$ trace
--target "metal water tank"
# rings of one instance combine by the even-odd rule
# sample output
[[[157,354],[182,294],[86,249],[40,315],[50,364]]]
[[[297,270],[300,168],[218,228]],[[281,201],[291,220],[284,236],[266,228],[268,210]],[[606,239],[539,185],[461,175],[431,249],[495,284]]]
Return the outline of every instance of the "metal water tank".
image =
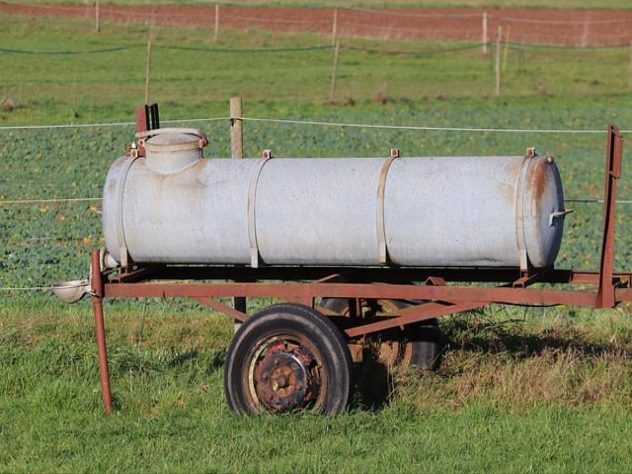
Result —
[[[117,264],[131,261],[201,264],[287,265],[383,265],[449,267],[546,267],[552,265],[560,247],[565,213],[562,186],[558,169],[551,157],[525,156],[485,157],[349,158],[203,159],[202,150],[206,140],[198,132],[186,129],[162,129],[144,143],[147,157],[122,156],[112,166],[104,183],[103,222],[107,249]]]

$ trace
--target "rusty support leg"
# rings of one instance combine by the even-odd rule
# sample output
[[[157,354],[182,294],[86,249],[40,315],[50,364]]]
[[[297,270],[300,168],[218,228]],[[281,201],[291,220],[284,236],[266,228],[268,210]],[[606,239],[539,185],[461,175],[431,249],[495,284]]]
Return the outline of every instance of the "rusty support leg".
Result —
[[[102,400],[106,414],[110,414],[112,410],[112,400],[109,375],[107,352],[103,308],[103,284],[101,276],[99,250],[95,248],[92,252],[92,260],[91,285],[93,293],[92,300],[93,309],[95,324],[96,339],[99,363],[100,381]]]
[[[610,125],[608,131],[605,177],[604,202],[604,223],[599,274],[599,286],[597,300],[597,307],[607,308],[615,306],[615,290],[613,281],[614,263],[614,243],[616,192],[616,180],[621,177],[623,139],[616,125]]]

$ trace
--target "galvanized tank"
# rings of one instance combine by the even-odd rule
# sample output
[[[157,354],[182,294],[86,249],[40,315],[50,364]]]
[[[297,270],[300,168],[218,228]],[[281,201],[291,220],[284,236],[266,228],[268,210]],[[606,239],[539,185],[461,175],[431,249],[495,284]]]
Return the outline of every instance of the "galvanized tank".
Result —
[[[113,164],[106,179],[103,206],[103,223],[107,249],[115,262],[126,264],[128,257],[137,262],[267,265],[384,265],[450,267],[544,267],[552,265],[559,250],[565,213],[562,186],[557,166],[551,158],[532,156],[488,157],[348,158],[202,159],[202,145],[193,132],[171,130],[147,140],[147,158],[122,157]]]

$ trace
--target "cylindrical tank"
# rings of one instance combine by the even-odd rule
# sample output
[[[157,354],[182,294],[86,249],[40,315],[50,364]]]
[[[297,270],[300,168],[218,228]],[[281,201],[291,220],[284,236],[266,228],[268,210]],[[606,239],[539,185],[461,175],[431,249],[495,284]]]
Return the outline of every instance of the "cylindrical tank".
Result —
[[[565,212],[560,172],[550,157],[527,156],[491,157],[350,158],[202,159],[201,144],[189,131],[170,130],[149,139],[145,145],[147,158],[122,157],[113,164],[106,179],[103,206],[103,222],[107,249],[116,262],[154,262],[204,264],[287,265],[383,265],[449,267],[546,267],[552,265],[560,246]]]

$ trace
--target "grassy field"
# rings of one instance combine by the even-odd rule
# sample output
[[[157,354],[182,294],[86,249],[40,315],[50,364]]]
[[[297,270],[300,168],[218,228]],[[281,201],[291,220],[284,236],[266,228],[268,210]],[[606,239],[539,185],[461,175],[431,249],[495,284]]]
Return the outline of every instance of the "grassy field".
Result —
[[[441,322],[450,343],[438,373],[405,378],[400,374],[373,383],[388,392],[396,388],[388,404],[374,404],[370,386],[359,386],[350,414],[331,419],[305,415],[239,418],[229,412],[222,395],[222,367],[233,323],[187,301],[108,301],[106,311],[116,412],[110,417],[102,416],[89,303],[63,306],[45,292],[1,292],[0,299],[0,472],[31,471],[214,471],[337,472],[362,471],[624,472],[630,470],[632,387],[630,306],[599,312],[562,308],[493,308]],[[610,121],[632,130],[632,102],[627,83],[627,50],[568,51],[549,49],[509,50],[502,97],[494,97],[491,59],[476,50],[444,52],[461,45],[353,41],[343,44],[336,101],[328,101],[331,50],[237,52],[233,49],[312,47],[324,42],[319,37],[230,32],[215,45],[206,31],[161,29],[154,42],[152,99],[160,102],[164,120],[227,116],[229,95],[242,95],[249,116],[382,124],[478,127],[604,129]],[[23,52],[0,51],[0,77],[3,94],[0,126],[133,120],[133,106],[143,100],[146,31],[137,26],[105,25],[102,35],[92,35],[90,23],[0,18],[2,47]],[[257,156],[263,148],[272,148],[277,156],[385,156],[395,145],[406,155],[520,154],[530,145],[557,157],[568,198],[600,198],[605,134],[469,133],[363,129],[245,122],[246,155]],[[132,138],[132,126],[86,129],[0,130],[0,200],[99,197],[107,168]],[[102,244],[98,201],[79,203],[0,204],[0,287],[33,287],[87,275],[87,250]],[[576,203],[569,218],[558,266],[592,268],[598,264],[600,205]],[[207,156],[226,157],[229,153],[228,122],[190,122],[211,136]],[[619,205],[617,267],[631,268],[630,205]],[[134,49],[87,54],[32,54],[37,52],[88,51],[129,46]],[[620,199],[632,199],[629,170],[620,185]],[[252,301],[251,311],[271,302]],[[420,54],[386,54],[397,49]],[[380,52],[350,50],[354,46]]]
[[[402,108],[423,101],[465,98],[480,100],[492,107],[514,98],[570,97],[582,100],[586,97],[620,97],[627,101],[629,89],[629,48],[572,50],[513,47],[507,51],[501,83],[501,98],[493,100],[495,91],[493,53],[483,54],[476,45],[447,43],[437,44],[368,41],[344,39],[340,55],[335,96],[337,105]],[[145,56],[149,34],[147,27],[138,25],[106,25],[104,34],[95,35],[89,23],[77,21],[52,22],[45,18],[25,20],[10,16],[2,19],[4,50],[0,52],[0,89],[5,105],[0,108],[0,120],[8,124],[82,122],[96,120],[129,119],[130,105],[143,101],[145,92]],[[225,115],[227,96],[242,95],[251,111],[261,103],[272,113],[289,114],[320,107],[328,102],[333,53],[326,38],[310,35],[275,35],[259,30],[248,33],[227,31],[214,44],[211,31],[162,28],[153,32],[150,99],[160,102],[171,118],[189,118],[193,116]]]

